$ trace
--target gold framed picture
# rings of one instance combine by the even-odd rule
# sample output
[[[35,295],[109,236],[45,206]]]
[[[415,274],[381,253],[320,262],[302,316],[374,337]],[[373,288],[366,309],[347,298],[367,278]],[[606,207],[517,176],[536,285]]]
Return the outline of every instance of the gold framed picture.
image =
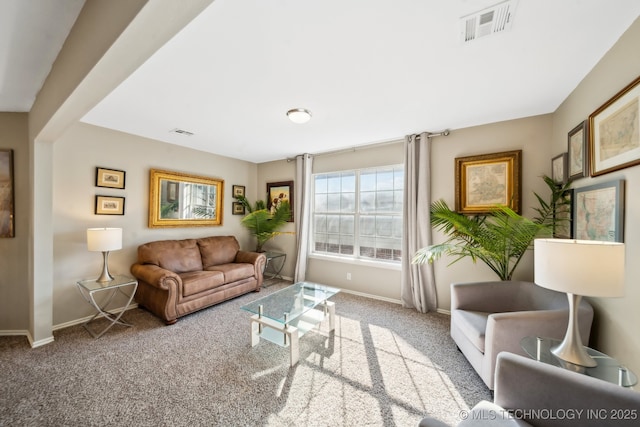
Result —
[[[96,186],[101,187],[121,189],[125,189],[125,182],[126,172],[124,171],[99,167],[96,167]]]
[[[455,196],[456,211],[467,214],[482,214],[490,212],[500,205],[508,206],[516,212],[520,214],[521,206],[521,164],[522,150],[511,151],[455,158]]]
[[[640,77],[638,77],[589,116],[589,140],[591,171],[591,176],[597,176],[635,165],[640,164]]]
[[[125,197],[117,197],[96,195],[95,202],[95,214],[100,215],[124,215]]]

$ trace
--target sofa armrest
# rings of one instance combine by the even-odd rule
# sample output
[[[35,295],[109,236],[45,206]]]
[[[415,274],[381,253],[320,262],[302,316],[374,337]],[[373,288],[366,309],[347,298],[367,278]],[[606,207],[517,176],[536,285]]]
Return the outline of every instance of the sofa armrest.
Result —
[[[148,284],[161,289],[168,290],[172,287],[181,288],[182,284],[182,281],[179,275],[169,270],[164,269],[156,265],[135,263],[131,267],[130,271],[137,279],[145,282]]]
[[[262,277],[263,272],[266,262],[266,254],[262,253],[239,250],[237,253],[235,260],[236,263],[248,263],[254,265],[256,273],[256,277],[260,278],[260,282]]]
[[[640,418],[640,393],[594,378],[513,354],[500,353],[496,373],[495,403],[508,410],[515,411],[514,414],[537,426],[547,427],[564,426],[612,426],[637,425]]]

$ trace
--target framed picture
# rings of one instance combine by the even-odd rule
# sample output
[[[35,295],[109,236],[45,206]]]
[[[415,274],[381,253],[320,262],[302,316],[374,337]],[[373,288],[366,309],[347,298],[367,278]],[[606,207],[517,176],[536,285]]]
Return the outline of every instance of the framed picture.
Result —
[[[13,168],[13,150],[9,149],[0,149],[0,238],[11,238],[15,237],[14,226],[14,191]]]
[[[237,185],[233,185],[232,188],[232,196],[235,198],[240,197],[238,196],[245,197],[245,186]]]
[[[584,121],[571,130],[568,134],[568,146],[567,150],[568,156],[568,177],[572,180],[584,177],[588,175],[588,154],[587,144],[588,122],[589,121],[585,120]]]
[[[640,164],[640,76],[589,116],[589,140],[591,171],[591,176],[597,176],[631,166]]]
[[[481,214],[491,212],[497,205],[505,205],[520,213],[521,207],[521,164],[522,150],[512,151],[490,154],[455,158],[455,174],[456,210],[461,213],[472,214]]]
[[[294,205],[293,198],[294,192],[293,181],[285,181],[283,182],[267,183],[267,208],[271,211],[279,204],[283,201],[288,201],[291,209],[291,215],[288,222],[293,222],[294,218]]]
[[[552,169],[552,178],[555,182],[559,184],[565,184],[568,180],[568,172],[567,163],[568,153],[563,153],[553,158],[551,163]]]
[[[235,215],[245,215],[245,207],[242,203],[238,202],[232,202],[232,214]]]
[[[574,189],[572,210],[573,214],[573,238],[583,240],[590,240],[623,242],[624,206],[624,180],[619,180],[611,182],[602,183],[580,188]]]
[[[117,197],[96,195],[95,202],[95,214],[104,215],[124,215],[125,197]]]
[[[125,178],[126,172],[120,170],[108,169],[100,167],[96,167],[96,187],[103,187],[121,189],[125,189]]]

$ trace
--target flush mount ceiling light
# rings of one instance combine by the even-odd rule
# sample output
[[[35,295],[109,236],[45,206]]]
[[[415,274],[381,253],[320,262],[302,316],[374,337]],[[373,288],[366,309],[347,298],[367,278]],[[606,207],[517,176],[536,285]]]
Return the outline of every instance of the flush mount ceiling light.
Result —
[[[290,110],[286,113],[288,117],[292,122],[300,124],[308,122],[311,118],[311,114],[308,110],[300,108]]]

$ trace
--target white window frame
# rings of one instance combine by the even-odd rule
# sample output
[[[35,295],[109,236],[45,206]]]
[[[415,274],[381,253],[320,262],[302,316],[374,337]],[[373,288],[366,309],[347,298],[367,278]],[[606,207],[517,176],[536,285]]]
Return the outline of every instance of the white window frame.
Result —
[[[402,206],[399,211],[366,213],[361,211],[360,203],[361,197],[361,174],[366,172],[375,171],[383,171],[388,170],[393,171],[402,170],[404,176],[405,171],[403,164],[389,165],[319,173],[313,174],[312,196],[311,229],[309,246],[309,256],[313,258],[329,259],[334,261],[369,265],[375,264],[395,269],[401,268],[401,259],[388,259],[364,256],[360,256],[360,244],[362,237],[360,234],[360,222],[361,216],[389,216],[399,218],[402,223],[403,217]],[[316,250],[316,187],[315,183],[318,176],[325,176],[335,174],[344,174],[347,173],[355,173],[355,206],[354,213],[346,215],[353,215],[354,221],[354,231],[353,254],[346,254]],[[331,215],[345,215],[344,211],[327,211],[320,214]],[[400,248],[402,248],[402,241],[405,237],[400,235]],[[402,190],[404,193],[404,184]]]

